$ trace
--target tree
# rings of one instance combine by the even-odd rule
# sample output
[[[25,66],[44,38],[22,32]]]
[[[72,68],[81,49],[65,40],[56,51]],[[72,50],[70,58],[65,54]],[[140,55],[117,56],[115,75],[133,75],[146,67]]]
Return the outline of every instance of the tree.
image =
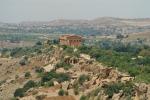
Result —
[[[23,88],[19,88],[15,90],[17,91],[14,92],[14,97],[23,97],[24,96],[24,92],[25,92]]]

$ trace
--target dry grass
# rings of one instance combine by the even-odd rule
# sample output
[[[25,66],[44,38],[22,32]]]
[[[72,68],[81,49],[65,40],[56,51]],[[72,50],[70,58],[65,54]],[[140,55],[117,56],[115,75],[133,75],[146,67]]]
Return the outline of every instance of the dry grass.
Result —
[[[129,35],[128,38],[125,38],[124,41],[128,42],[137,41],[138,39],[143,40],[144,40],[145,45],[146,44],[150,44],[150,32],[142,32],[140,33],[134,33]]]
[[[77,100],[72,96],[56,96],[52,97],[50,97],[43,99],[46,100]]]

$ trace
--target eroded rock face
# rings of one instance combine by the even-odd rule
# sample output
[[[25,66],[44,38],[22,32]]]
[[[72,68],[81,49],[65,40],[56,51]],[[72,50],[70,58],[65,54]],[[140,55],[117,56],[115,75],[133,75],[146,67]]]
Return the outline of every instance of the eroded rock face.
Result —
[[[114,94],[112,98],[112,100],[120,100],[121,97],[123,93],[123,91],[121,91],[117,94]]]
[[[147,92],[147,87],[148,89],[147,84],[143,83],[141,83],[140,85],[139,83],[138,89],[140,92],[145,93]]]
[[[62,89],[64,90],[68,90],[69,86],[70,83],[67,81],[66,81],[62,83]]]
[[[134,84],[136,85],[136,90],[135,93],[136,91],[135,95],[134,100],[150,100],[150,86],[144,83],[138,83]]]
[[[150,85],[148,85],[147,91],[146,96],[147,94],[147,99],[150,100]]]

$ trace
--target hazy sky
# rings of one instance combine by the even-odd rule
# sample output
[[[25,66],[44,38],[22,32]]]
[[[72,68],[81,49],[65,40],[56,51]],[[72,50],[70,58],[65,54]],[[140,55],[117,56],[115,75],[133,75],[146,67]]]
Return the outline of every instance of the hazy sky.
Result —
[[[104,16],[110,17],[114,17],[133,18],[150,18],[150,0],[0,0],[0,21],[5,22],[11,22],[30,21],[48,21],[56,19],[91,19],[99,17],[106,17]]]

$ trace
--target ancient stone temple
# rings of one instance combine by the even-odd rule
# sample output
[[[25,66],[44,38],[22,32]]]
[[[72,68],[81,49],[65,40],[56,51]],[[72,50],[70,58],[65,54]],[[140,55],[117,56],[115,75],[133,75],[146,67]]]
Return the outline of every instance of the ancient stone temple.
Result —
[[[71,46],[76,47],[81,45],[83,41],[83,38],[81,36],[77,35],[63,35],[58,39],[60,40],[60,44],[63,45]]]

